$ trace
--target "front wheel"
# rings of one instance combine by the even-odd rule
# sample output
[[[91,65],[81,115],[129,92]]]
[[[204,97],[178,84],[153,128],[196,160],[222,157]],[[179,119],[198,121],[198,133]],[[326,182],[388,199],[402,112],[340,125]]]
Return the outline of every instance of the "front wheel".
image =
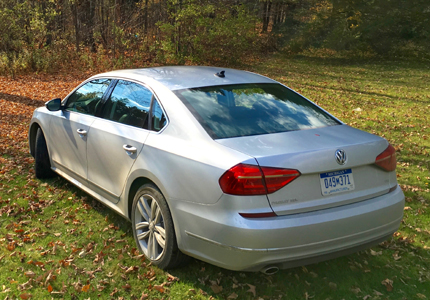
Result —
[[[164,197],[158,189],[151,184],[144,184],[137,192],[134,198],[132,209],[132,219],[133,233],[138,249],[155,265],[162,269],[170,269],[178,266],[184,263],[187,258],[178,248],[174,228],[173,221],[168,206]]]

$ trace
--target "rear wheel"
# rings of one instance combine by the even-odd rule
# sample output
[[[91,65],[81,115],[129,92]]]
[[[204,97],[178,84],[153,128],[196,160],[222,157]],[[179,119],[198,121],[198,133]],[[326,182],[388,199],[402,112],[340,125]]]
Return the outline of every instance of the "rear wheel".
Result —
[[[132,209],[132,219],[133,233],[138,249],[155,265],[163,269],[168,269],[176,267],[186,262],[187,258],[178,248],[172,218],[168,206],[164,197],[158,189],[151,184],[144,184],[137,192],[134,198]]]
[[[55,176],[56,174],[51,168],[49,154],[48,152],[45,138],[41,129],[39,128],[37,131],[35,145],[35,171],[36,177],[40,179],[45,178],[50,178]]]

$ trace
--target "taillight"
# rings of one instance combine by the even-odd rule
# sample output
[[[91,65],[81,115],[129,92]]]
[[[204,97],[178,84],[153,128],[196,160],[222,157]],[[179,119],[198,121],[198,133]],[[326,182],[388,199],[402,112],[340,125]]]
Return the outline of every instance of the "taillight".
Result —
[[[266,194],[266,190],[261,171],[258,166],[242,164],[238,164],[227,171],[223,174],[219,180],[219,183],[224,193],[236,195],[261,195]]]
[[[253,165],[242,164],[238,164],[224,173],[219,180],[220,186],[224,193],[235,195],[263,195],[272,193],[280,189],[295,179],[300,176],[300,172],[296,170],[267,167],[261,167]]]
[[[387,171],[394,171],[396,168],[396,155],[395,148],[390,144],[383,152],[376,157],[375,164],[380,167]]]
[[[285,169],[265,167],[261,167],[263,172],[268,194],[272,193],[280,189],[295,179],[300,176],[300,172],[296,170],[292,169]]]

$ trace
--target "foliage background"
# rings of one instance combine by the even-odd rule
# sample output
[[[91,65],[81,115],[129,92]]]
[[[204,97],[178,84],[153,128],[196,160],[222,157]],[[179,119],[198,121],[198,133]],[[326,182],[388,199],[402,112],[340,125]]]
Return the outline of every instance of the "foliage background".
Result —
[[[0,6],[0,74],[12,74],[33,71],[55,72],[66,67],[100,70],[116,68],[136,67],[154,64],[190,64],[235,65],[254,59],[271,52],[279,52],[290,55],[316,49],[329,49],[348,56],[360,56],[411,57],[428,60],[430,56],[427,50],[430,45],[430,3],[425,0],[396,1],[382,0],[361,1],[355,0],[247,0],[243,1],[217,0],[2,0]]]

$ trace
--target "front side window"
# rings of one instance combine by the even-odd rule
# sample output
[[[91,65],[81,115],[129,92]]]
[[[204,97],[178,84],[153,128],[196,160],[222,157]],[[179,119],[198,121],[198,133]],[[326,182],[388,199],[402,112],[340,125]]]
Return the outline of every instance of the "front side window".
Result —
[[[142,128],[148,128],[148,121],[149,113],[152,97],[152,92],[141,85],[135,83],[122,80],[119,80],[114,89],[110,97],[104,106],[101,117],[124,124]]]
[[[109,86],[111,79],[96,79],[98,80],[93,80],[83,85],[76,90],[67,100],[66,106],[66,110],[71,111],[78,112],[91,115],[95,115],[97,109],[101,100],[103,95]]]
[[[174,92],[188,108],[213,139],[255,135],[309,129],[341,124],[317,106],[298,94],[279,84],[242,84],[185,89]]]

